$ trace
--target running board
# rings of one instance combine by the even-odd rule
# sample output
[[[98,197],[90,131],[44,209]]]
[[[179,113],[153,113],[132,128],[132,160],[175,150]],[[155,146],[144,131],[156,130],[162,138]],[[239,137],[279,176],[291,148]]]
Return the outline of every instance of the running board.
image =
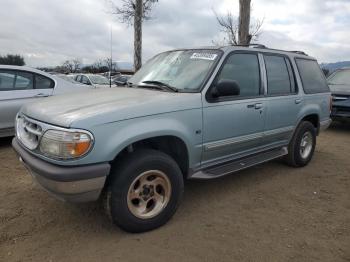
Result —
[[[244,158],[230,162],[227,162],[221,165],[215,165],[217,166],[207,168],[196,172],[189,178],[194,179],[210,179],[220,177],[249,167],[269,161],[283,156],[289,153],[286,147],[282,147],[284,148],[275,149]]]

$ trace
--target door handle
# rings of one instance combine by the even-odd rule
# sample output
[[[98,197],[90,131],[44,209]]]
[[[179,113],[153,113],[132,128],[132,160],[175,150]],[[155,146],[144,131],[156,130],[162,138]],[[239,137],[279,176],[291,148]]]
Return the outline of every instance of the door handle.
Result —
[[[299,104],[303,101],[300,99],[296,99],[295,102],[295,104]]]
[[[249,104],[248,103],[247,108],[262,109],[263,105],[262,103],[257,103],[255,104]]]
[[[261,109],[263,106],[263,104],[261,103],[256,103],[254,107],[256,109]]]
[[[38,93],[40,94],[35,95],[35,97],[48,97],[48,95],[43,93]]]

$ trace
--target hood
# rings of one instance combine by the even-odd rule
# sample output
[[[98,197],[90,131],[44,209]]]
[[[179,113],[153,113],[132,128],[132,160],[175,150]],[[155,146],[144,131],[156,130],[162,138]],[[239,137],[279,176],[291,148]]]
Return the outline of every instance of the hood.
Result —
[[[330,89],[332,93],[332,94],[341,95],[350,95],[350,83],[349,85],[343,84],[345,85],[331,84],[330,83],[328,84]]]
[[[114,83],[113,82],[111,86],[108,84],[94,84],[93,86],[96,88],[111,88],[116,87]]]
[[[21,112],[31,118],[48,123],[64,127],[77,127],[84,128],[87,122],[89,126],[128,119],[150,115],[202,107],[201,106],[201,93],[177,93],[137,88],[105,88],[84,91],[79,93],[75,93],[55,96],[43,99],[37,102],[27,104],[22,107]]]

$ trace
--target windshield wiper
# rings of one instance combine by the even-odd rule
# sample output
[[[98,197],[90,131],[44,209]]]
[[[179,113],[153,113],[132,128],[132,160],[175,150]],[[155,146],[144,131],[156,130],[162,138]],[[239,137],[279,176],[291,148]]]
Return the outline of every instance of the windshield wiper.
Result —
[[[165,88],[164,87],[168,90],[175,92],[178,92],[178,89],[175,87],[169,85],[160,81],[152,80],[147,80],[140,83],[143,84],[148,84],[157,86],[161,87]]]

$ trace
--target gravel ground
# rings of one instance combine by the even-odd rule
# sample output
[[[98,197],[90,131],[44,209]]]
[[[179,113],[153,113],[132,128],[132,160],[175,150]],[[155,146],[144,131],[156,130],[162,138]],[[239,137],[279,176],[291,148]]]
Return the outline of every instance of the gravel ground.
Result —
[[[176,214],[168,224],[154,231],[142,234],[127,234],[110,223],[97,204],[72,205],[58,201],[36,186],[18,160],[10,145],[10,139],[0,139],[0,261],[168,261],[342,261],[350,261],[350,124],[336,124],[319,136],[316,151],[312,161],[306,168],[296,169],[286,166],[280,161],[273,161],[223,178],[210,181],[186,181],[184,200]]]

